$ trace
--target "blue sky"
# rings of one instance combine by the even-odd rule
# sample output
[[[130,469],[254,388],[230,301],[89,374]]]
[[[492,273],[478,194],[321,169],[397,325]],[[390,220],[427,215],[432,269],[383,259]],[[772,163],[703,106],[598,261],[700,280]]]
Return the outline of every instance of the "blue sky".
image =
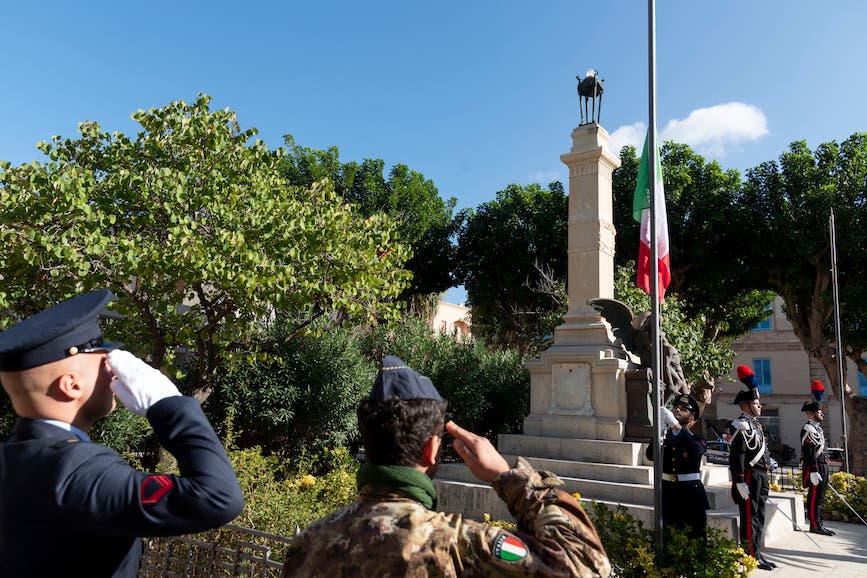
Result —
[[[18,163],[42,159],[34,144],[55,134],[75,137],[78,121],[95,120],[106,130],[136,131],[129,113],[208,93],[214,107],[235,109],[242,127],[255,126],[271,148],[282,144],[282,134],[292,133],[299,144],[319,148],[338,146],[343,161],[377,158],[406,164],[434,181],[443,197],[457,197],[459,207],[475,207],[509,184],[566,180],[566,171],[558,157],[570,148],[569,132],[579,123],[575,76],[593,66],[606,81],[601,123],[612,135],[615,145],[641,143],[647,120],[647,3],[643,0],[442,1],[435,3],[399,1],[157,2],[17,2],[4,5],[0,94],[0,159]],[[806,140],[811,147],[867,129],[867,33],[867,1],[847,0],[819,3],[802,0],[657,1],[658,122],[663,138],[685,142],[726,168],[745,169],[778,157],[793,140]]]

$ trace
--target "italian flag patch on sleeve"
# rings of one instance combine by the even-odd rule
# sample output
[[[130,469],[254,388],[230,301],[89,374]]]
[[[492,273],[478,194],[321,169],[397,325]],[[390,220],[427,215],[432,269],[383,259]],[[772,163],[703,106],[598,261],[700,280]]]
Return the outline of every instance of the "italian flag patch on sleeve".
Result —
[[[493,550],[493,553],[496,558],[509,562],[516,562],[521,560],[527,556],[528,552],[527,548],[521,540],[510,534],[503,534],[498,537]]]

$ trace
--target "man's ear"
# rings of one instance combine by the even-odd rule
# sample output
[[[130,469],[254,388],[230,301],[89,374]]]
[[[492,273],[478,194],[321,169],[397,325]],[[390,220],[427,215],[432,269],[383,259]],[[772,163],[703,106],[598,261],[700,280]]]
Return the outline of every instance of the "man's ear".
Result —
[[[58,393],[61,400],[68,401],[78,399],[84,395],[84,391],[79,380],[75,374],[71,373],[65,373],[57,377],[55,391]]]
[[[434,435],[427,439],[422,449],[421,455],[419,459],[419,465],[425,467],[436,466],[442,441],[441,437],[437,435]]]

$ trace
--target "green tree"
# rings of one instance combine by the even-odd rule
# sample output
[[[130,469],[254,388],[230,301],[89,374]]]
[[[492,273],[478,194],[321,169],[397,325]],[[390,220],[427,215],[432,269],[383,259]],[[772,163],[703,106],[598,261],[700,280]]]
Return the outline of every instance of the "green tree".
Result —
[[[832,288],[831,284],[829,215],[832,207],[836,217],[838,266],[838,281],[840,289],[844,350],[867,376],[867,364],[863,360],[867,338],[865,296],[863,273],[867,262],[867,133],[855,133],[842,143],[823,143],[812,152],[803,141],[793,143],[777,162],[769,161],[750,169],[732,220],[740,224],[744,238],[743,258],[756,287],[771,290],[782,297],[787,318],[805,350],[822,365],[833,383],[839,383],[834,343]],[[847,386],[847,408],[851,419],[850,442],[860,450],[853,453],[852,467],[855,472],[867,472],[867,401]]]
[[[670,242],[672,280],[669,293],[676,293],[686,316],[704,319],[705,338],[712,340],[722,337],[736,337],[744,334],[766,317],[766,308],[773,298],[773,292],[758,290],[751,269],[745,265],[744,232],[733,217],[738,202],[741,184],[739,173],[734,170],[724,171],[716,161],[708,163],[685,144],[667,142],[661,147]],[[634,148],[625,146],[621,153],[621,167],[613,174],[614,222],[616,228],[615,263],[619,267],[635,259],[638,250],[639,236],[638,224],[632,219],[632,202],[639,162]]]
[[[662,329],[668,339],[678,350],[685,376],[702,403],[706,403],[711,400],[701,392],[702,388],[712,386],[714,377],[729,373],[734,353],[730,348],[732,338],[723,335],[712,341],[706,338],[708,320],[703,317],[692,317],[677,294],[667,295],[661,306]],[[615,297],[630,307],[635,314],[651,310],[650,297],[635,285],[635,262],[630,262],[616,270],[614,290]]]
[[[525,352],[532,350],[539,337],[550,333],[565,310],[561,295],[549,290],[552,280],[565,280],[567,272],[567,197],[560,182],[554,182],[544,188],[537,184],[524,186],[513,184],[498,192],[495,200],[483,204],[474,211],[464,211],[458,239],[457,263],[458,279],[466,288],[468,305],[473,309],[473,334],[498,347],[516,347]]]
[[[321,320],[294,338],[286,340],[287,332],[294,332],[294,323],[287,323],[282,319],[275,324],[274,335],[262,340],[260,350],[269,352],[266,357],[240,359],[226,365],[219,373],[215,390],[205,409],[212,423],[219,424],[217,433],[224,434],[229,423],[236,432],[235,442],[241,447],[260,447],[267,452],[293,459],[306,455],[314,456],[330,448],[354,446],[358,440],[356,409],[360,401],[369,391],[376,373],[375,367],[364,359],[358,347],[356,331]]]
[[[409,280],[403,265],[409,253],[398,241],[395,224],[381,215],[363,216],[342,201],[327,182],[307,187],[293,186],[282,173],[284,152],[270,150],[259,140],[249,143],[257,130],[240,128],[232,110],[210,111],[210,97],[200,94],[194,103],[177,102],[131,115],[141,126],[135,137],[102,131],[96,122],[81,123],[77,140],[55,137],[38,145],[49,161],[0,167],[0,260],[5,264],[0,282],[0,308],[3,325],[81,290],[109,286],[119,297],[116,309],[128,317],[113,324],[114,337],[149,356],[155,367],[171,363],[177,350],[193,353],[192,392],[201,400],[209,395],[220,359],[244,348],[276,311],[301,312],[301,325],[336,311],[373,319],[394,314],[393,300]]]
[[[365,159],[360,163],[353,161],[341,164],[337,146],[323,150],[299,146],[289,134],[283,136],[287,147],[285,157],[284,172],[291,183],[308,188],[324,178],[333,183],[335,191],[347,202],[355,204],[364,216],[385,215],[395,226],[400,240],[411,246],[412,254],[405,267],[412,272],[412,280],[401,296],[402,301],[416,302],[429,295],[438,294],[454,285],[453,269],[454,249],[452,241],[456,226],[452,214],[457,201],[453,197],[444,202],[433,182],[420,173],[402,164],[393,165],[386,178],[384,161],[380,159]]]

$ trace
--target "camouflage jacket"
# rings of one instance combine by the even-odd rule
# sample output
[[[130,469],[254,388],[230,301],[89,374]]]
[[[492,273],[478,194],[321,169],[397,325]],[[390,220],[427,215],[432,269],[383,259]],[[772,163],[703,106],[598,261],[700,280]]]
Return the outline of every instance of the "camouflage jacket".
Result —
[[[520,457],[514,468],[500,475],[493,483],[493,487],[508,506],[518,523],[518,531],[512,533],[497,527],[466,519],[459,515],[427,510],[419,503],[389,489],[369,486],[362,487],[360,500],[316,522],[291,543],[284,564],[282,577],[380,577],[385,578],[408,577],[607,577],[610,571],[609,561],[594,527],[585,512],[570,494],[555,488],[563,483],[553,474],[536,471]]]

